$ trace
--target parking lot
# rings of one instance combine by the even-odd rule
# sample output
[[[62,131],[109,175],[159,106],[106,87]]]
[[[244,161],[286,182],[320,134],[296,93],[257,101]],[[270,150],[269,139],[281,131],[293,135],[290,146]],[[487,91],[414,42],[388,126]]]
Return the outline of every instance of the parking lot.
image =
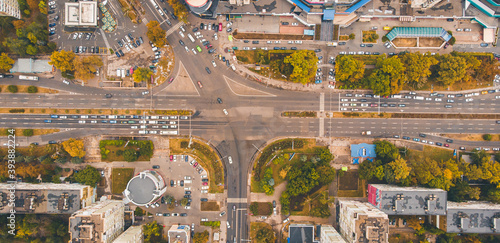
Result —
[[[164,196],[167,195],[173,196],[176,200],[172,202],[175,206],[171,211],[165,201],[162,205],[161,200],[158,200],[159,207],[150,207],[146,210],[154,214],[157,221],[166,225],[170,225],[180,223],[190,225],[194,222],[196,232],[206,230],[200,226],[199,222],[203,220],[212,221],[221,221],[222,217],[219,213],[223,210],[209,212],[205,211],[201,212],[201,200],[214,201],[221,201],[223,198],[218,198],[213,194],[208,194],[208,179],[207,172],[198,163],[195,159],[187,155],[170,155],[170,157],[164,159],[161,163],[157,164],[158,168],[155,170],[162,175],[167,185],[167,191]],[[188,198],[188,206],[182,206],[180,202],[184,198]]]

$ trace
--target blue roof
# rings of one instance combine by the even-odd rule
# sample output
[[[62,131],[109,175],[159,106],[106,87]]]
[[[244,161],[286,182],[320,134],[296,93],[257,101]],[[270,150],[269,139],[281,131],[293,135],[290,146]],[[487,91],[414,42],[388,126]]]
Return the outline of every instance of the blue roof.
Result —
[[[333,9],[324,9],[323,12],[323,20],[334,20],[335,12],[335,10]]]
[[[362,0],[352,6],[343,12],[351,13],[357,10],[372,0]]]
[[[369,157],[374,158],[376,157],[375,149],[375,145],[374,144],[370,144],[363,143],[359,144],[351,144],[351,157],[354,158],[359,157],[364,158],[364,159]]]
[[[288,0],[290,1],[295,5],[299,7],[303,10],[307,12],[310,12],[311,9],[306,5],[299,0]]]

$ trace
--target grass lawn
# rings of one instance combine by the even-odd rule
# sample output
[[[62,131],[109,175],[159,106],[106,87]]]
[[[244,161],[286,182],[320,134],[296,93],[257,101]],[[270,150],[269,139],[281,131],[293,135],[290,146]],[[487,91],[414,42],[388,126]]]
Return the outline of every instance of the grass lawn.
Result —
[[[349,40],[349,36],[347,35],[340,35],[339,38],[340,41],[345,41]]]
[[[262,228],[268,228],[272,230],[272,226],[266,223],[260,222],[251,222],[250,237],[252,239],[254,239],[250,242],[255,243],[261,243],[256,240],[257,232]]]
[[[437,162],[446,161],[453,158],[453,151],[449,149],[445,149],[433,146],[429,146],[425,145],[423,151],[410,150],[410,160],[414,160],[417,158],[416,155],[421,155],[422,157],[420,158],[429,157]]]
[[[250,206],[250,212],[253,213],[254,216],[261,215],[267,216],[272,214],[273,210],[272,203],[268,202],[252,202]],[[255,206],[256,208],[256,210],[252,211],[252,210]],[[257,212],[254,212],[255,211]]]
[[[120,194],[125,190],[127,185],[129,181],[134,175],[134,169],[132,168],[114,168],[112,169],[111,182],[112,180],[111,186],[111,190],[112,194]]]
[[[33,129],[33,136],[48,134],[55,133],[61,131],[58,129]],[[7,136],[7,133],[10,128],[0,128],[0,136]],[[18,136],[24,136],[22,131],[26,129],[16,128],[15,129],[15,135]]]
[[[365,65],[375,65],[377,60],[379,56],[380,55],[352,55],[353,58],[359,61],[363,61]]]
[[[470,141],[485,141],[483,138],[483,134],[439,134],[442,136],[447,137],[453,139],[463,140]],[[492,137],[491,141],[500,141],[500,134],[492,134],[491,133]]]
[[[337,171],[338,181],[339,181],[338,190],[338,197],[364,197],[366,189],[365,188],[365,184],[366,184],[365,180],[363,180],[359,179],[359,175],[356,169],[351,171],[344,172],[343,176],[339,176],[339,171]]]
[[[180,143],[188,143],[190,139],[170,139],[170,150],[172,154],[188,154],[195,158],[202,166],[208,173],[210,185],[209,191],[212,193],[222,193],[224,190],[224,168],[222,162],[219,158],[217,154],[207,145],[199,141],[195,140],[190,148],[182,148]],[[200,149],[195,149],[197,147]]]
[[[376,31],[362,31],[363,36],[362,39],[363,43],[376,43],[378,38],[378,34],[377,36]]]
[[[308,195],[305,196],[296,201],[297,202],[303,203],[303,206],[300,211],[296,210],[291,210],[291,215],[300,216],[311,216],[311,211],[313,208],[323,206],[323,205],[320,201],[323,192],[328,191],[328,186],[323,186],[313,193],[308,196]]]
[[[213,201],[210,201],[206,202],[201,202],[201,211],[220,211],[220,207],[218,203],[219,202]]]
[[[114,140],[100,140],[101,156],[101,160],[106,162],[121,161],[126,161],[122,154],[125,150],[132,149],[138,152],[140,156],[138,157],[136,161],[150,161],[152,154],[152,152],[150,157],[148,154],[143,154],[143,150],[138,143],[143,143],[141,144],[147,143],[152,146],[152,141],[148,140],[144,141],[140,140],[129,140],[129,143],[127,144],[127,140],[122,140],[124,145],[118,146],[105,143],[109,141],[113,142]],[[103,156],[103,148],[110,152]],[[154,148],[151,150],[154,151]],[[125,144],[127,145],[126,148]]]
[[[38,157],[55,152],[62,148],[62,144],[49,144],[40,146],[33,145],[26,147],[16,147],[16,152],[25,156],[34,156]],[[8,147],[1,147],[0,150],[0,156],[6,156],[8,153]]]

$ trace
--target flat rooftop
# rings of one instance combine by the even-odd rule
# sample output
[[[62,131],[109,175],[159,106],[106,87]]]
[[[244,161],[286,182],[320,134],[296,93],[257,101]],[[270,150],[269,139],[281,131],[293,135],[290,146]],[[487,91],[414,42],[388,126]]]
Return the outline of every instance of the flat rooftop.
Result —
[[[470,201],[460,203],[452,202],[448,202],[447,227],[447,233],[498,233],[500,229],[500,204],[496,204],[485,202]]]
[[[424,9],[411,8],[410,4],[404,4],[397,0],[372,0],[364,6],[356,11],[360,16],[385,16],[389,17],[408,16],[421,16],[419,17],[434,16],[452,17],[454,16],[458,17],[462,16],[463,7],[463,3],[460,1],[442,1],[430,8]]]
[[[219,14],[252,14],[256,13],[265,14],[282,14],[287,13],[291,14],[292,10],[294,6],[285,0],[259,0],[248,5],[238,6],[229,4],[229,1],[219,1],[219,3],[216,12]]]
[[[401,187],[383,184],[370,184],[368,187],[368,200],[372,205],[389,215],[446,215],[447,203],[447,192],[441,189],[416,187]]]
[[[81,1],[76,3],[70,2],[66,2],[65,5],[64,19],[66,27],[67,26],[93,27],[97,26],[97,20],[98,14],[97,1]]]

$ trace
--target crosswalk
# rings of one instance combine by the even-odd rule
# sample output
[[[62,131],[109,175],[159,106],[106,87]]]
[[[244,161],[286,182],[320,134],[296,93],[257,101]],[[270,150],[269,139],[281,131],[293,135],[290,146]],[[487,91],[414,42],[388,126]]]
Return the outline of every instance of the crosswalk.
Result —
[[[166,32],[166,37],[167,37],[175,31],[179,29],[179,27],[183,25],[183,22],[179,22],[173,26],[168,30]]]

